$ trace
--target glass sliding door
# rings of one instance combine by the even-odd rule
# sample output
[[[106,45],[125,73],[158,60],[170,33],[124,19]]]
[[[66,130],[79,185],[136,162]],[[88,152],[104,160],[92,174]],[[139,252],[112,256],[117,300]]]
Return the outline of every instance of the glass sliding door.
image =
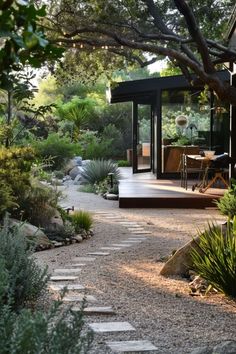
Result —
[[[134,153],[133,173],[151,171],[152,165],[152,108],[150,104],[134,104],[133,125],[133,141],[134,145],[133,147]]]

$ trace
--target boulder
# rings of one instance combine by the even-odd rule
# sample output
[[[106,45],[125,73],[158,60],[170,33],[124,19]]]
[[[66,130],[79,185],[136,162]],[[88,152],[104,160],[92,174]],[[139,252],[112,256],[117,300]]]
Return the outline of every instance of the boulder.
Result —
[[[48,248],[51,244],[50,240],[48,238],[42,230],[35,226],[31,224],[26,222],[22,222],[18,220],[14,219],[9,219],[9,223],[11,227],[12,226],[20,227],[21,230],[24,236],[33,241],[37,245],[43,248]]]
[[[208,347],[201,347],[197,348],[192,351],[191,350],[191,354],[236,354],[236,341],[232,340],[227,340],[229,341],[224,341],[213,347],[206,346]]]
[[[70,170],[69,175],[73,181],[74,180],[75,180],[76,177],[82,173],[80,172],[84,169],[80,168],[82,167],[76,166],[74,167]]]
[[[82,157],[80,156],[75,156],[73,160],[73,162],[75,162],[77,166],[82,166]]]
[[[196,249],[199,242],[199,236],[192,240],[187,243],[182,247],[175,252],[173,256],[170,257],[163,267],[160,272],[161,275],[166,276],[177,276],[188,277],[189,275],[189,271],[192,267],[193,264],[190,255],[190,253],[193,248]]]
[[[75,185],[79,185],[83,183],[83,179],[81,175],[82,174],[78,174],[75,178],[73,184]]]
[[[108,200],[118,200],[118,195],[109,193],[106,193],[105,198]]]
[[[61,216],[59,212],[56,208],[51,208],[51,214],[52,216],[48,219],[50,220],[45,220],[44,224],[42,225],[45,230],[52,232],[57,232],[59,233],[64,231],[64,224]]]

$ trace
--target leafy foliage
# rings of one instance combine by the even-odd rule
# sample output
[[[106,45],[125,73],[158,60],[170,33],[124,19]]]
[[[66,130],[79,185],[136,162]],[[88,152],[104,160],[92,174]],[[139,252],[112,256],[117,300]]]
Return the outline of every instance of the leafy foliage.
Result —
[[[46,16],[46,7],[45,5],[38,9],[32,2],[24,1],[2,1],[0,5],[0,21],[2,30],[0,36],[1,47],[0,48],[0,87],[7,90],[11,90],[14,84],[14,72],[22,70],[24,65],[28,64],[34,67],[40,67],[45,60],[58,58],[63,52],[61,48],[57,48],[51,45],[44,35],[43,29],[39,24],[40,19]]]
[[[1,269],[0,267],[1,279],[4,275],[5,281],[4,289],[1,288],[0,294],[1,296],[0,303],[10,305],[15,311],[28,303],[33,302],[40,296],[47,282],[48,278],[46,269],[42,270],[39,268],[31,256],[33,251],[28,249],[27,241],[21,231],[20,227],[10,227],[6,218],[4,225],[0,231],[0,241],[1,245],[0,252],[0,257]]]
[[[53,169],[60,170],[66,162],[67,161],[75,155],[76,149],[77,148],[75,144],[71,144],[71,142],[69,138],[65,137],[60,137],[57,133],[53,133],[49,135],[47,139],[35,142],[33,145],[37,154],[43,159],[53,158]]]
[[[114,180],[118,180],[120,176],[120,171],[119,173],[118,166],[111,160],[105,160],[101,159],[99,160],[95,160],[91,161],[84,166],[84,169],[81,174],[86,183],[93,184],[98,183],[106,179],[109,173],[113,173],[114,175]]]
[[[93,222],[93,221],[92,217],[90,213],[86,211],[80,210],[81,211],[76,211],[72,214],[70,215],[70,219],[77,233],[81,231],[82,230],[88,231],[91,229]]]
[[[193,268],[200,276],[206,280],[216,289],[229,296],[236,297],[236,218],[234,218],[233,222],[228,222],[227,228],[224,232],[221,227],[213,224],[200,235],[200,241],[197,249],[192,249],[191,254],[193,262]]]
[[[21,206],[23,212],[22,217],[23,219],[28,221],[34,225],[40,227],[45,221],[50,219],[54,215],[54,211],[57,206],[58,200],[60,193],[53,188],[44,185],[36,179],[31,179],[31,185],[30,189],[26,194]]]
[[[1,354],[21,354],[25,353],[36,354],[42,353],[55,354],[84,354],[88,352],[93,338],[90,332],[82,334],[84,324],[82,311],[76,312],[72,312],[70,308],[61,310],[61,302],[55,302],[51,309],[45,313],[41,311],[32,312],[26,309],[22,310],[18,315],[12,311],[7,305],[0,308],[0,328],[1,334],[0,338]]]
[[[236,214],[236,181],[235,179],[231,179],[231,187],[225,192],[223,197],[221,197],[219,201],[216,201],[217,206],[222,214],[225,215],[227,215],[231,220]]]
[[[16,212],[20,211],[20,207],[22,204],[26,194],[30,188],[30,172],[33,161],[35,156],[33,150],[30,148],[13,148],[7,149],[2,147],[0,150],[0,179],[3,192],[1,198],[5,199],[5,204],[1,205],[2,213],[6,211]]]

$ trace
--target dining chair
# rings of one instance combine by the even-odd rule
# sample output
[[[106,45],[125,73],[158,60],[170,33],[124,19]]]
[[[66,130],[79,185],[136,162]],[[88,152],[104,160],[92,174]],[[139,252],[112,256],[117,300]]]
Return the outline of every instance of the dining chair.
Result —
[[[190,156],[186,154],[182,154],[181,171],[181,187],[185,188],[187,191],[188,187],[188,183],[189,175],[193,177],[197,175],[197,181],[198,182],[191,186],[193,191],[198,187],[204,187],[207,182],[207,174],[208,176],[207,170],[207,166],[206,161],[202,160],[198,160],[190,157]]]

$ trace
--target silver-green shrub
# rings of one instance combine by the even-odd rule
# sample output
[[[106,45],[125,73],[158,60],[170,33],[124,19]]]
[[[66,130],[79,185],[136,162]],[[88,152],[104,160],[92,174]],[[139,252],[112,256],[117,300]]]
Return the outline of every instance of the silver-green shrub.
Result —
[[[19,227],[10,227],[7,218],[4,224],[0,231],[0,268],[1,266],[0,278],[4,278],[4,287],[1,286],[0,291],[0,303],[7,304],[16,310],[29,303],[34,302],[38,299],[42,292],[46,288],[46,284],[48,280],[47,269],[42,269],[36,264],[35,260],[31,257],[33,250],[29,249],[27,241]]]
[[[0,307],[0,342],[1,354],[75,354],[83,354],[87,353],[91,345],[92,339],[92,334],[83,330],[83,312],[73,312],[68,308],[62,311],[60,302],[55,302],[52,308],[48,312],[37,311],[33,312],[28,309],[21,310],[18,314],[12,311],[9,306],[4,306]]]

